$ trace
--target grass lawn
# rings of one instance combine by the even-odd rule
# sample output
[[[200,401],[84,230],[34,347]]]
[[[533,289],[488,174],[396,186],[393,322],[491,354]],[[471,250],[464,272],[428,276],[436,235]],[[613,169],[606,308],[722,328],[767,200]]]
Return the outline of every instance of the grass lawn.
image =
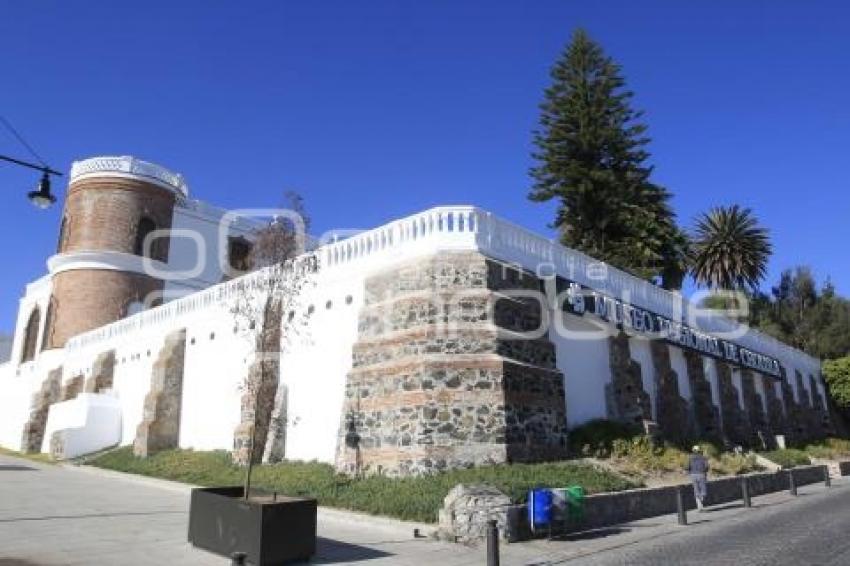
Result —
[[[505,465],[453,471],[429,476],[396,479],[377,476],[355,479],[336,474],[331,465],[314,462],[285,462],[280,464],[256,466],[253,473],[252,487],[286,495],[316,497],[320,505],[347,509],[408,520],[431,523],[435,522],[444,497],[457,484],[487,484],[497,487],[517,502],[524,502],[529,489],[540,486],[557,487],[581,485],[590,493],[628,489],[639,486],[610,472],[586,464],[571,462]],[[84,463],[104,468],[205,486],[242,485],[244,469],[231,465],[229,452],[198,452],[187,450],[168,450],[145,459],[134,457],[131,447],[124,447],[90,458]]]

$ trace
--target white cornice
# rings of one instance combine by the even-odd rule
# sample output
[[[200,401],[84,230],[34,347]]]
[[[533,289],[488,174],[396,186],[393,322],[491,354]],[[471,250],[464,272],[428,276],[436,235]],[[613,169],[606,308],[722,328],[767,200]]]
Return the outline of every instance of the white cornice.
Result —
[[[182,198],[188,197],[188,186],[181,174],[175,173],[164,167],[129,156],[100,156],[79,161],[75,161],[72,165],[69,177],[71,183],[78,180],[90,178],[113,177],[140,180],[160,186],[173,192]]]
[[[153,265],[155,270],[161,273],[168,270],[168,265],[162,262],[126,253],[111,251],[78,251],[54,255],[47,260],[47,266],[51,276],[62,272],[76,270],[106,270],[119,271],[142,274],[149,274],[150,266]]]

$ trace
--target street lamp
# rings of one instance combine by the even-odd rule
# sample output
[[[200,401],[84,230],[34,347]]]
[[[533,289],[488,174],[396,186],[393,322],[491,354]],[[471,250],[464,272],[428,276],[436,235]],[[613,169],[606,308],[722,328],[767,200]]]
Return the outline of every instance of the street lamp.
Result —
[[[50,175],[62,176],[63,174],[44,165],[40,165],[17,159],[2,155],[0,155],[1,160],[41,171],[42,175],[41,179],[36,190],[30,191],[27,196],[32,203],[37,207],[41,209],[47,209],[56,201],[56,197],[51,193],[50,186]]]

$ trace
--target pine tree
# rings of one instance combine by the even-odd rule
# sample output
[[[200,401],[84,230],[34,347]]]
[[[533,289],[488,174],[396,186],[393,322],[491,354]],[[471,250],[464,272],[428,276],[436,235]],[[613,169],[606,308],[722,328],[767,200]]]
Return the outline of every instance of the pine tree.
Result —
[[[670,192],[650,181],[652,169],[648,164],[646,125],[640,122],[641,113],[629,107],[633,92],[627,90],[619,66],[580,28],[575,33],[564,54],[551,71],[552,84],[545,92],[545,99],[541,106],[540,128],[534,135],[536,166],[530,171],[535,183],[529,195],[534,202],[557,199],[559,203],[554,224],[559,231],[563,244],[643,277],[663,279],[665,287],[679,287],[686,268],[687,238],[677,225],[670,203]]]

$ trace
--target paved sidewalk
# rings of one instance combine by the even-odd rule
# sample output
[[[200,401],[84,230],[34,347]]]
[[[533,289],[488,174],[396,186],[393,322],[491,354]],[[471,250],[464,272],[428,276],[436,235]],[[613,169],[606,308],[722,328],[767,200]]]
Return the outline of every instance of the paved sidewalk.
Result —
[[[168,565],[227,566],[229,561],[191,547],[186,541],[189,488],[181,484],[96,469],[46,465],[0,455],[0,566],[119,565],[126,566]],[[459,566],[484,564],[484,547],[469,547],[426,539],[413,539],[413,524],[334,510],[319,510],[319,548],[314,564],[422,565]],[[686,538],[708,533],[707,526],[749,520],[767,509],[797,505],[787,492],[754,498],[755,509],[744,509],[739,503],[722,506],[705,514],[689,513],[691,526],[679,527],[673,514],[550,541],[542,540],[501,546],[503,564],[555,564],[583,558],[600,557],[621,549],[669,537]],[[801,496],[830,497],[823,485],[800,487]],[[833,490],[845,490],[849,482],[836,480]]]

